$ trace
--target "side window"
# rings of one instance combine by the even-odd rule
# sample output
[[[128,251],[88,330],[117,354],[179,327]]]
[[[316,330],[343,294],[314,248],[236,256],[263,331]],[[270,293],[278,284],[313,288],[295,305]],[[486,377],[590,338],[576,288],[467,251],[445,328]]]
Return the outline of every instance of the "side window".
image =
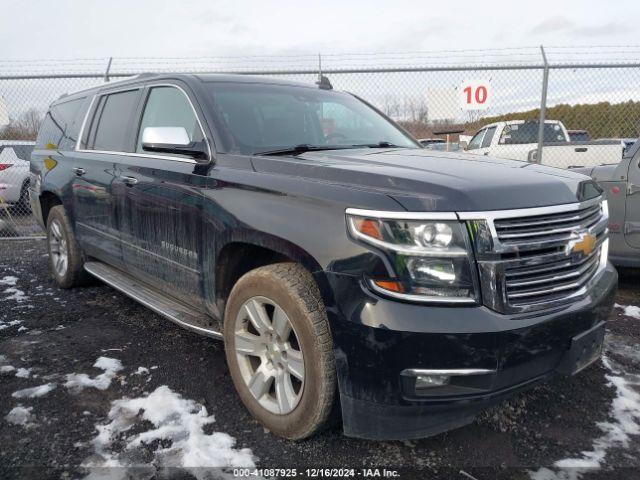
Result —
[[[199,142],[204,141],[204,135],[200,127],[195,113],[186,95],[180,89],[173,87],[154,87],[150,91],[145,107],[138,132],[136,152],[141,153],[145,152],[142,147],[142,136],[145,128],[152,127],[183,127],[186,131],[191,141]],[[177,156],[173,154],[170,156]]]
[[[471,140],[468,145],[467,150],[472,150],[480,148],[485,131],[485,129],[483,129],[478,132],[474,136]]]
[[[77,120],[78,115],[80,108],[85,100],[85,97],[57,104],[51,106],[41,124],[36,141],[36,148],[41,149],[63,149],[68,150],[73,148],[76,142],[81,120]]]
[[[93,150],[114,151],[126,151],[130,150],[128,146],[131,122],[136,108],[139,95],[139,90],[128,91],[104,95],[99,100],[90,129],[88,141],[88,147]]]
[[[11,163],[15,162],[18,158],[15,152],[14,151],[13,147],[9,146],[6,146],[0,149],[0,163],[11,162]]]
[[[486,148],[490,147],[493,138],[496,131],[496,127],[491,127],[486,130],[486,131],[485,135],[482,141],[481,148]]]

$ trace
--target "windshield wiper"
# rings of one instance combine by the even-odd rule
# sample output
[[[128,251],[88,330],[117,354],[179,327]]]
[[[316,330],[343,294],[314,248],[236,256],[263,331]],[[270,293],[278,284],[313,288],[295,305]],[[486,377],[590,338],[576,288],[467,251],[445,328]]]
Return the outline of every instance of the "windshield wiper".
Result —
[[[348,145],[326,145],[326,146],[306,144],[300,144],[295,146],[286,148],[268,151],[254,153],[254,155],[296,155],[307,152],[319,151],[334,150],[342,149],[355,148],[354,146]]]

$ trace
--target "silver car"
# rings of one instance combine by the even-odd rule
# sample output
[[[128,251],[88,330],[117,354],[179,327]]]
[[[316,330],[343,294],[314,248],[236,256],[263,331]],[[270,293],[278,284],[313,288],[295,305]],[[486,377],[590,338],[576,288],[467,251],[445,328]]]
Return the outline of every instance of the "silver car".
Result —
[[[34,142],[30,141],[10,140],[0,140],[0,209],[3,205],[12,205],[16,206],[26,214],[30,211],[28,195],[29,179],[29,163],[31,152],[34,146]]]
[[[590,175],[603,189],[608,200],[609,210],[610,249],[609,256],[611,262],[616,266],[631,267],[640,267],[640,142],[636,142],[627,149],[621,161],[616,164],[571,169]]]

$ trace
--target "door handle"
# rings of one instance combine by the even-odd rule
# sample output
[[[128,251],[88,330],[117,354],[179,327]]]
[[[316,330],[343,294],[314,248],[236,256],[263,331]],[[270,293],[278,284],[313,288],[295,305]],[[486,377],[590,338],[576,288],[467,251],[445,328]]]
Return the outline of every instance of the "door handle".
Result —
[[[75,167],[71,169],[75,174],[76,176],[80,177],[84,175],[85,175],[86,172],[85,169],[79,167]]]
[[[588,151],[589,150],[585,147],[578,147],[574,148],[574,150],[576,153],[583,153]]]
[[[484,155],[487,156],[489,155],[489,152],[484,152]]]
[[[632,183],[628,184],[627,193],[628,195],[632,195],[640,192],[640,185],[630,184]]]
[[[122,176],[120,177],[124,184],[128,186],[133,186],[138,183],[138,179],[134,177],[130,176]]]

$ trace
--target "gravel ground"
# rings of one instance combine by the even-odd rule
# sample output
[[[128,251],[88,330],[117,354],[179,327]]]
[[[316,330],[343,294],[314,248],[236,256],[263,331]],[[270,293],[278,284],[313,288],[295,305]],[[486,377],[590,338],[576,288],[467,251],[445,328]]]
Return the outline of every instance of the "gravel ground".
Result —
[[[397,468],[401,478],[506,478],[561,479],[582,478],[640,478],[640,347],[640,309],[617,307],[608,324],[606,358],[571,379],[559,379],[520,395],[481,416],[474,424],[429,439],[409,442],[374,442],[345,438],[337,427],[311,439],[296,443],[277,439],[253,421],[236,396],[224,360],[223,344],[182,330],[103,284],[64,292],[56,287],[48,273],[44,241],[2,241],[0,248],[0,478],[153,478],[207,478],[222,474],[219,470],[160,468],[199,465],[196,453],[216,451],[219,457],[206,465],[233,463],[263,467],[305,467]],[[622,271],[618,303],[623,306],[640,306],[640,272]],[[121,403],[123,398],[143,400],[164,393],[155,405],[170,410],[165,419],[136,417],[142,403]],[[17,391],[49,384],[37,398]],[[109,465],[153,465],[158,468],[98,468]],[[108,358],[95,365],[99,357]]]

